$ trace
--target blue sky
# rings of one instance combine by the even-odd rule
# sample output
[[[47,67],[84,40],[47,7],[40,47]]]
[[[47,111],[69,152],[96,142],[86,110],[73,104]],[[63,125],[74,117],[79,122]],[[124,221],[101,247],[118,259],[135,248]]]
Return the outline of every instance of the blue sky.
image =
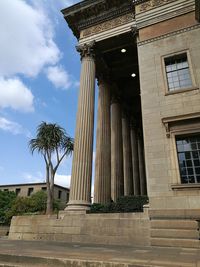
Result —
[[[1,34],[0,45],[0,184],[5,184],[22,183],[44,181],[45,173],[44,163],[42,158],[37,154],[31,155],[28,148],[28,141],[35,136],[38,124],[42,121],[57,123],[66,129],[67,133],[74,137],[76,115],[79,85],[80,65],[80,58],[75,49],[77,41],[68,27],[60,11],[61,9],[71,5],[80,1],[66,0],[0,0],[0,30]],[[55,182],[59,184],[69,186],[71,170],[71,163],[72,159],[68,158],[63,162],[58,171]]]

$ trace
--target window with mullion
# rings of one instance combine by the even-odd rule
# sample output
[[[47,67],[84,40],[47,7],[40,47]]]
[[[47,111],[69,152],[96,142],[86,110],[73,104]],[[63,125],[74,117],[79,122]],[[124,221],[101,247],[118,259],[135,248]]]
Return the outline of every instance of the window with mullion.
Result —
[[[165,66],[167,78],[168,86],[169,91],[173,91],[179,89],[192,87],[192,82],[190,73],[189,66],[186,53],[178,55],[171,57],[165,58]]]
[[[183,183],[200,183],[200,134],[196,135],[194,135],[186,137],[177,137],[176,140],[177,149],[179,166],[180,171],[181,181]]]

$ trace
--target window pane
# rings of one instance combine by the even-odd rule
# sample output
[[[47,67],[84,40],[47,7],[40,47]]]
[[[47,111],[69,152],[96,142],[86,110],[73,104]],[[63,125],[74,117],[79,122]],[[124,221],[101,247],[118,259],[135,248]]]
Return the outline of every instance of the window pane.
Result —
[[[191,183],[195,183],[195,181],[194,176],[189,176],[188,178],[188,182]]]
[[[195,168],[196,175],[197,174],[199,174],[200,176],[200,168]]]
[[[198,176],[197,177],[197,183],[200,183],[200,175]]]

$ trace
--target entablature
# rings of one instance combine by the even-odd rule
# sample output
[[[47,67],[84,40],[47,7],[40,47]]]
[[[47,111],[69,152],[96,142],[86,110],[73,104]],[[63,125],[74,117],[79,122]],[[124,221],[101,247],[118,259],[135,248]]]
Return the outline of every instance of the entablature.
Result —
[[[195,5],[195,0],[150,0],[141,3],[136,6],[135,16],[136,20],[137,28],[140,29],[150,26],[154,24],[168,20],[188,13],[193,12],[194,12],[196,8]]]
[[[95,26],[104,22],[112,20],[118,17],[121,17],[129,13],[134,14],[134,4],[132,0],[114,0],[110,1],[106,0],[85,0],[71,7],[62,10],[63,15],[69,26],[72,30],[75,36],[79,39],[81,31],[88,28]]]

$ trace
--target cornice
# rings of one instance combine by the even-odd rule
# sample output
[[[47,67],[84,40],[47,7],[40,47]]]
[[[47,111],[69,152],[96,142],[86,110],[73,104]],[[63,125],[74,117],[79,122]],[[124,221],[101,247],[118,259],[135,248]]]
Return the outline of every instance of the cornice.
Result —
[[[166,131],[166,136],[169,138],[171,134],[172,130],[171,131],[171,127],[173,123],[177,124],[179,122],[187,122],[189,120],[195,119],[199,121],[200,117],[200,112],[198,112],[194,113],[186,114],[175,116],[170,117],[162,118],[162,123],[164,124]],[[188,125],[187,127],[183,130],[187,130],[188,129]],[[191,127],[194,129],[194,126]],[[181,128],[182,130],[184,129],[182,128]]]
[[[86,0],[68,8],[62,10],[64,17],[76,37],[79,38],[81,30],[91,27],[103,22],[107,21],[126,14],[131,12],[134,13],[134,4],[132,0],[95,0]]]
[[[135,15],[137,27],[139,29],[147,27],[151,25],[156,24],[163,21],[195,11],[195,9],[194,0],[152,0],[143,5],[139,5],[140,9],[142,8],[143,11],[138,13],[138,10],[136,11],[136,15]]]
[[[142,46],[156,41],[164,39],[169,37],[174,36],[178,34],[179,34],[189,31],[194,30],[200,28],[200,24],[198,24],[185,28],[183,28],[179,30],[175,31],[162,35],[161,35],[157,37],[152,38],[144,41],[140,41],[138,42],[138,46]]]

